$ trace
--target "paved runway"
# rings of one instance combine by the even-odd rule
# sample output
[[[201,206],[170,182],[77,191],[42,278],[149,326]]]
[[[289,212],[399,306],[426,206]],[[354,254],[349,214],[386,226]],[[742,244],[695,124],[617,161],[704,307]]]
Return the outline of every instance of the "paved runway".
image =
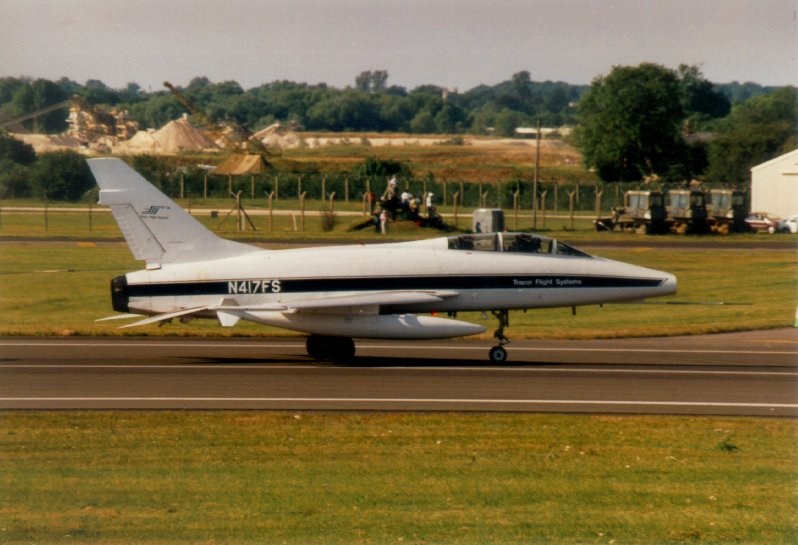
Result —
[[[358,357],[345,364],[319,363],[305,356],[304,339],[54,338],[0,338],[0,409],[203,409],[556,412],[585,413],[705,414],[798,417],[798,328],[768,331],[691,337],[590,341],[516,341],[508,346],[510,361],[497,367],[486,362],[490,342],[458,340],[426,342],[358,341]]]

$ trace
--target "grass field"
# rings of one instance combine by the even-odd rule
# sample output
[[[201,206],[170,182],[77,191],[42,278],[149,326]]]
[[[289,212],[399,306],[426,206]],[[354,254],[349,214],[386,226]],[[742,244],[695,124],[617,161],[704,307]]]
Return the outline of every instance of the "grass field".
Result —
[[[4,543],[133,543],[428,544],[537,543],[560,544],[792,544],[798,540],[795,479],[798,462],[795,421],[722,418],[572,416],[546,415],[181,413],[5,413],[0,421],[0,540]]]
[[[535,146],[533,141],[484,138],[468,139],[464,145],[452,144],[452,135],[440,135],[435,146],[409,143],[416,139],[423,140],[416,135],[395,135],[401,140],[408,140],[407,144],[382,146],[362,145],[364,135],[367,139],[380,136],[352,134],[348,145],[330,145],[289,150],[282,156],[271,160],[277,171],[289,171],[348,172],[369,157],[385,160],[398,161],[408,165],[416,177],[424,177],[431,173],[436,179],[451,179],[476,182],[502,180],[521,177],[530,178],[535,162]],[[581,165],[581,157],[576,149],[560,140],[542,140],[541,145],[541,178],[573,182],[580,181],[595,182],[596,176]],[[320,134],[319,139],[331,136]]]

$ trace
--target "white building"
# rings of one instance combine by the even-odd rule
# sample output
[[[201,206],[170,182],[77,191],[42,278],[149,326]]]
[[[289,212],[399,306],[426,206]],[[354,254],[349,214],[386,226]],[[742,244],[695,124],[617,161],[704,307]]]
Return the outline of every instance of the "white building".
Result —
[[[751,168],[751,210],[757,212],[766,212],[781,218],[785,218],[798,213],[798,149]]]

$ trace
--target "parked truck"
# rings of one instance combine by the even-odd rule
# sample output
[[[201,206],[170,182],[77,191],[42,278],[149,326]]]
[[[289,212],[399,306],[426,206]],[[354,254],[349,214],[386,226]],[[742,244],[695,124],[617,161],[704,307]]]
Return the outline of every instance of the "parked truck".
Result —
[[[667,230],[665,222],[666,216],[663,194],[659,191],[634,190],[624,193],[624,206],[614,207],[612,211],[612,216],[595,219],[596,230],[625,231],[631,231],[650,234],[663,232]]]
[[[745,220],[748,214],[748,207],[746,201],[746,195],[743,191],[727,189],[710,189],[708,196],[708,201],[707,205],[708,213],[707,223],[711,231],[722,234],[727,234],[730,232],[744,232],[746,228]]]
[[[672,232],[682,234],[688,232],[699,233],[708,231],[707,221],[708,217],[705,192],[695,189],[685,189],[683,190],[668,190],[668,196],[667,215],[666,222]]]
[[[595,223],[596,230],[619,231],[631,231],[650,234],[672,232],[682,234],[687,232],[696,233],[714,232],[723,234],[731,232],[742,232],[746,230],[747,205],[744,191],[725,189],[711,189],[708,193],[695,189],[673,189],[664,194],[660,191],[636,190],[625,192],[623,206],[613,207],[611,216],[596,218]]]

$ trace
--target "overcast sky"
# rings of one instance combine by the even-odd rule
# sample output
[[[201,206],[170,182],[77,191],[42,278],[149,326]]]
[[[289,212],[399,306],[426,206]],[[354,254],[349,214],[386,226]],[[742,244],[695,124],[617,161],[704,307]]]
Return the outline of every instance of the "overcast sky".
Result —
[[[388,70],[390,84],[411,88],[427,83],[466,90],[483,83],[491,85],[509,79],[513,73],[527,69],[535,81],[558,80],[576,84],[587,83],[617,65],[635,65],[649,60],[675,69],[680,63],[697,64],[712,82],[749,81],[767,85],[798,84],[797,0],[188,0],[0,0],[3,23],[0,37],[0,76],[67,77],[81,83],[96,78],[117,89],[133,81],[148,90],[162,89],[164,79],[183,86],[198,75],[215,81],[234,80],[246,88],[277,80],[330,84],[337,87],[350,86],[363,70]]]

